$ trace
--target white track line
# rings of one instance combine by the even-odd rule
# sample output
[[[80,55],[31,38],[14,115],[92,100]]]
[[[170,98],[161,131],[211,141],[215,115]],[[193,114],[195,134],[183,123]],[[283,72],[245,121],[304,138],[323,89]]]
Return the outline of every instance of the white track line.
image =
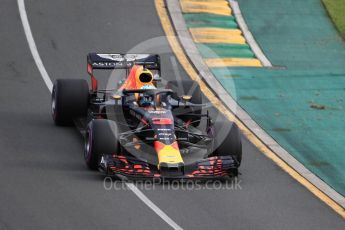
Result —
[[[158,207],[147,197],[133,184],[131,183],[126,183],[126,186],[134,193],[150,208],[160,217],[174,229],[178,230],[182,230],[182,228],[177,224],[168,216]]]
[[[37,49],[31,30],[27,16],[27,13],[26,13],[24,0],[17,0],[20,15],[24,30],[29,46],[31,52],[35,62],[42,77],[46,85],[50,91],[52,91],[53,85],[51,80],[44,66]]]
[[[243,17],[239,7],[238,2],[233,0],[229,0],[229,3],[233,11],[233,15],[234,15],[239,26],[242,31],[245,38],[247,42],[251,48],[257,58],[260,60],[264,67],[272,67],[271,63],[265,55],[255,40],[246,23]]]
[[[53,86],[53,84],[45,68],[41,59],[36,45],[33,37],[25,8],[25,4],[24,0],[17,0],[20,15],[22,23],[29,47],[35,62],[42,77],[46,85],[51,93]],[[125,183],[128,188],[144,203],[158,215],[162,219],[174,229],[181,230],[183,229],[177,224],[157,206],[146,196],[132,183]]]

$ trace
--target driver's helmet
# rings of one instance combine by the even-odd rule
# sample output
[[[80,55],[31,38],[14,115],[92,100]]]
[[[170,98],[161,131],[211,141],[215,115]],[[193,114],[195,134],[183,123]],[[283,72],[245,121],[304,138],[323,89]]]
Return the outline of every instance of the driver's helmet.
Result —
[[[139,105],[144,107],[153,106],[154,104],[153,96],[148,95],[144,95],[140,97],[139,101]],[[144,86],[140,88],[143,89],[157,89],[152,85],[144,85]]]

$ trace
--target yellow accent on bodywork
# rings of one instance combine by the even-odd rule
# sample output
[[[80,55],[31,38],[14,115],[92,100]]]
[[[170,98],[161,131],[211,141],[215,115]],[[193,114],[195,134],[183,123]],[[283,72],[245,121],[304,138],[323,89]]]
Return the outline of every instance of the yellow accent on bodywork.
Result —
[[[136,70],[135,75],[136,85],[139,90],[142,86],[147,85],[153,85],[152,80],[153,82],[153,75],[151,71],[147,69],[146,69],[142,66],[141,66]],[[151,76],[151,81],[143,83],[144,82],[141,82],[139,78],[141,74],[147,74]]]
[[[183,163],[183,159],[182,158],[179,150],[175,148],[171,145],[166,145],[157,153],[158,155],[159,164],[162,163],[166,163],[170,164]]]
[[[183,95],[181,98],[186,101],[190,101],[192,97],[193,96],[187,95]]]
[[[111,96],[113,97],[112,98],[115,100],[119,100],[123,97],[120,95],[115,94]]]

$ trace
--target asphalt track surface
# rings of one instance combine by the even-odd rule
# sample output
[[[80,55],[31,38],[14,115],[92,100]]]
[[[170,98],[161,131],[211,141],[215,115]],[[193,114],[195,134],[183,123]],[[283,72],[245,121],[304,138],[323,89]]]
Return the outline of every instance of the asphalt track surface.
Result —
[[[50,114],[50,93],[40,76],[29,49],[20,19],[16,0],[2,0],[0,10],[0,67],[1,71],[0,110],[0,145],[1,149],[0,172],[0,229],[170,229],[168,225],[150,209],[130,190],[104,190],[103,179],[97,172],[88,171],[83,161],[83,140],[75,128],[62,128],[54,126]],[[243,164],[240,170],[241,189],[236,190],[220,189],[205,189],[188,191],[184,189],[169,189],[158,185],[150,190],[141,190],[144,194],[180,226],[185,229],[345,229],[345,221],[317,198],[290,177],[243,138],[244,149]],[[35,41],[44,64],[52,80],[59,78],[77,78],[86,77],[86,54],[90,51],[102,51],[125,52],[145,40],[164,35],[152,1],[134,0],[113,1],[69,0],[26,0],[26,7],[29,20]],[[173,68],[168,55],[162,55],[164,78],[174,79]],[[181,69],[184,79],[189,77]]]

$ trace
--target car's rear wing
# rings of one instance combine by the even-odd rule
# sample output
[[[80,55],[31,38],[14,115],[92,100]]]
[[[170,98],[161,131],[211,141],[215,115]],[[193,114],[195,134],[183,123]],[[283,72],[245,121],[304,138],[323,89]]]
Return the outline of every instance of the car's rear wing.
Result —
[[[109,54],[89,53],[87,57],[87,61],[93,69],[125,69],[130,68],[134,65],[145,65],[146,69],[156,70],[160,70],[160,59],[159,55],[155,54]]]
[[[160,74],[160,58],[158,54],[122,54],[100,53],[89,53],[87,57],[87,72],[90,74],[92,83],[92,90],[97,91],[97,81],[93,74],[93,69],[109,69],[107,70],[116,69],[130,69],[134,65],[142,65],[146,68],[150,70],[157,70]]]

